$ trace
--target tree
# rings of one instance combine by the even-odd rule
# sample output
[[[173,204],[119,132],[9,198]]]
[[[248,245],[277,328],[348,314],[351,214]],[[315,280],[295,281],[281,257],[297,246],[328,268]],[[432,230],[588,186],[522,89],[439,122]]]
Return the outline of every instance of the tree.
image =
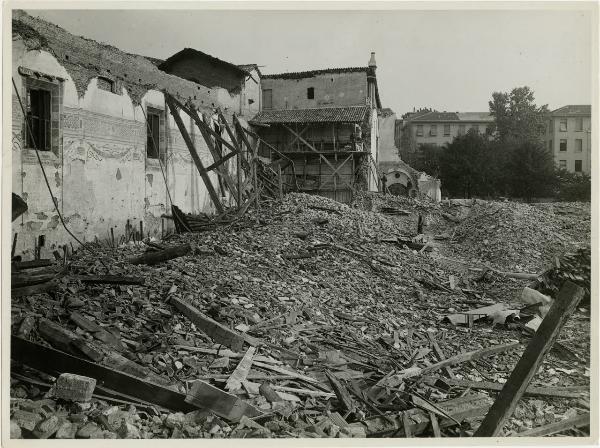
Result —
[[[563,201],[582,201],[589,202],[591,199],[591,176],[584,173],[573,173],[561,168],[556,174],[558,179],[558,186],[556,194],[558,200]]]
[[[418,155],[415,162],[412,167],[420,171],[422,171],[434,177],[439,177],[440,173],[440,157],[443,152],[443,148],[435,144],[428,143],[420,146]]]
[[[548,150],[546,146],[540,143],[531,141],[526,141],[515,148],[511,153],[506,167],[511,195],[514,197],[520,197],[529,202],[535,197],[547,197],[552,196],[557,186],[558,180],[556,176],[552,153]]]
[[[549,111],[547,105],[540,106],[538,107],[535,103],[534,93],[528,86],[514,88],[510,93],[494,92],[492,96],[492,101],[489,102],[490,113],[495,119],[492,128],[499,142],[515,147],[525,142],[529,141],[536,142],[540,140],[544,133],[546,124],[549,117]]]
[[[488,156],[490,148],[488,139],[471,129],[466,135],[458,136],[450,143],[446,144],[440,156],[439,164],[442,186],[450,196],[470,198],[474,195],[487,195],[491,193],[486,181],[489,177],[490,171]]]

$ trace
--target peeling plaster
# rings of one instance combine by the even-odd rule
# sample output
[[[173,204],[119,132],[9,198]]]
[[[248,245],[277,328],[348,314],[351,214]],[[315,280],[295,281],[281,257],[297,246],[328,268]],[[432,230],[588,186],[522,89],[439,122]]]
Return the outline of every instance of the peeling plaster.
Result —
[[[149,173],[147,174],[146,175],[147,179],[151,187],[153,184],[153,174]]]
[[[119,168],[117,168],[116,177],[117,180],[121,180],[122,178],[121,172]]]

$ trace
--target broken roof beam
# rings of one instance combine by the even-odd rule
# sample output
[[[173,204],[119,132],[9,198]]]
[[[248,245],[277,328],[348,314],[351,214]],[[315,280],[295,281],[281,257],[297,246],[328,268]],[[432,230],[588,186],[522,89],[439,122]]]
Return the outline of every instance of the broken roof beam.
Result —
[[[557,338],[562,328],[584,295],[584,290],[568,280],[560,290],[554,303],[525,350],[490,410],[475,433],[474,437],[495,437],[500,434],[506,421],[510,418],[537,371],[543,359]]]
[[[186,144],[194,162],[203,180],[210,197],[218,213],[223,213],[224,209],[222,205],[210,178],[207,173],[191,139],[186,129],[180,116],[176,102],[178,103],[169,93],[165,92],[164,96],[170,111]]]
[[[173,411],[189,412],[197,409],[197,407],[187,403],[184,395],[161,385],[91,362],[55,349],[34,343],[13,335],[11,339],[11,358],[28,366],[54,376],[58,373],[66,372],[95,378],[98,383],[116,392],[126,394],[137,399],[154,404]]]

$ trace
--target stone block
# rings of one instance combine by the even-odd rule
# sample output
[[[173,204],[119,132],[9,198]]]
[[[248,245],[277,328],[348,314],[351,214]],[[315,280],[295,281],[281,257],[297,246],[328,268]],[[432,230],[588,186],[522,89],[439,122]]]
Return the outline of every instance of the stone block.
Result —
[[[20,439],[22,438],[22,434],[20,426],[13,420],[11,420],[10,423],[10,438],[13,439]]]
[[[75,435],[78,429],[77,425],[67,421],[59,425],[55,437],[57,439],[71,439],[75,438]]]
[[[59,427],[60,422],[58,416],[52,416],[47,418],[39,423],[33,432],[34,436],[39,439],[46,439],[56,433]]]
[[[16,410],[13,415],[13,419],[21,429],[24,429],[28,431],[33,431],[37,425],[43,418],[42,416],[37,413],[20,410]]]
[[[65,400],[80,402],[86,402],[91,400],[96,384],[96,379],[68,373],[63,373],[58,378],[55,385],[54,393],[56,397]]]

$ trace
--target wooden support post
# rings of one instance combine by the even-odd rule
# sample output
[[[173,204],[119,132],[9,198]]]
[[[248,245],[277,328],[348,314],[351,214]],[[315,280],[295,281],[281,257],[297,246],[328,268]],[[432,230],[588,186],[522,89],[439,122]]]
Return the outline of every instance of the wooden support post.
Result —
[[[208,191],[210,197],[218,213],[223,213],[224,210],[219,198],[209,177],[196,150],[179,114],[177,107],[170,95],[165,93],[165,97],[170,111],[175,120],[176,123],[192,157]]]
[[[281,165],[278,164],[278,178],[279,196],[280,200],[283,200],[283,191],[282,178],[282,174]]]
[[[499,435],[505,423],[513,413],[519,401],[523,395],[547,352],[550,350],[564,324],[572,313],[584,295],[584,290],[568,280],[560,290],[551,308],[528,345],[501,392],[480,426],[475,433],[474,437],[494,437]]]
[[[19,232],[15,232],[15,234],[13,240],[11,252],[11,261],[15,254],[17,241],[18,233]]]

